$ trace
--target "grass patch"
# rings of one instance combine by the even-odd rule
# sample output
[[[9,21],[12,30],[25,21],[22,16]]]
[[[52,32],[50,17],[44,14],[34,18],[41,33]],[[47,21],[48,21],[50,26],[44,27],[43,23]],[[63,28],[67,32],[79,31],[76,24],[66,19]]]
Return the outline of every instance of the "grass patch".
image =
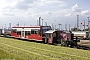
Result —
[[[5,53],[6,55],[5,57],[7,58],[7,56],[7,55],[10,56],[9,58],[8,56],[8,58],[12,59],[21,60],[19,59],[24,60],[90,60],[90,51],[83,50],[72,48],[57,46],[56,46],[45,44],[38,43],[25,41],[14,39],[0,37],[0,48],[1,50],[7,52]],[[3,57],[3,53],[2,51],[2,56],[0,56],[0,59],[4,58]]]
[[[0,60],[8,60],[6,59],[11,60],[18,60],[16,59],[20,60],[24,60],[21,58],[19,58],[19,57],[7,52],[7,51],[4,50],[0,48]]]

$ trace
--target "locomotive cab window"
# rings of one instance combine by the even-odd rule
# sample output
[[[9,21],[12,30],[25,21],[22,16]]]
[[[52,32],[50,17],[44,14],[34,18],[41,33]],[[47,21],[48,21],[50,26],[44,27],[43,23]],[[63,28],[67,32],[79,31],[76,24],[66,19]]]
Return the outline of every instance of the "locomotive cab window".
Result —
[[[51,35],[52,34],[47,33],[46,36],[47,37],[49,37],[50,39]]]
[[[56,37],[56,33],[54,31],[53,36],[54,37]]]

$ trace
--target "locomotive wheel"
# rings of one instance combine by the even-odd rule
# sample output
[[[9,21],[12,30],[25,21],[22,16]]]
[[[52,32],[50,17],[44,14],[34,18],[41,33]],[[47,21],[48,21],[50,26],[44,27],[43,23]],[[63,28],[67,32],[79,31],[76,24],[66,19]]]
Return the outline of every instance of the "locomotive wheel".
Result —
[[[65,43],[63,39],[61,39],[61,46],[65,46]]]
[[[68,45],[68,41],[66,41],[62,39],[61,40],[61,46],[66,46],[67,48]]]

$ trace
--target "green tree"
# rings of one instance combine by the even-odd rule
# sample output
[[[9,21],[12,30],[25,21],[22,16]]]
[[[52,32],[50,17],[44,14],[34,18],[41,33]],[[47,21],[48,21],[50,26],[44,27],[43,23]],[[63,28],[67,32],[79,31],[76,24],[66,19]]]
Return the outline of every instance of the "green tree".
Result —
[[[73,27],[75,28],[71,28],[71,31],[77,31],[77,28]],[[81,31],[79,28],[78,31]]]
[[[75,28],[71,28],[71,31],[77,31],[77,28],[73,27]]]
[[[87,29],[86,27],[85,31],[89,31],[88,27]]]

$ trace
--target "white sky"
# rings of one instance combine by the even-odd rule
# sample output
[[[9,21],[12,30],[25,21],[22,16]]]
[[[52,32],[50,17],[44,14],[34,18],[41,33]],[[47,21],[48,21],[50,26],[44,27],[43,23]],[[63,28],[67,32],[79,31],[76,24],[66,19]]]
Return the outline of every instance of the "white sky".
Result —
[[[86,0],[74,0],[76,1],[68,0],[0,0],[0,27],[4,26],[3,27],[5,26],[5,23],[8,28],[10,22],[11,24],[12,22],[12,26],[16,26],[17,22],[19,22],[21,26],[22,25],[28,25],[26,26],[33,25],[37,25],[37,21],[40,16],[44,19],[44,23],[43,21],[44,25],[46,21],[48,25],[57,25],[57,28],[59,23],[63,25],[63,27],[66,23],[71,25],[71,27],[74,27],[76,23],[77,17],[78,14],[79,16],[79,23],[84,22],[85,19],[87,25],[87,17],[90,16],[90,13],[89,0],[85,1]]]

